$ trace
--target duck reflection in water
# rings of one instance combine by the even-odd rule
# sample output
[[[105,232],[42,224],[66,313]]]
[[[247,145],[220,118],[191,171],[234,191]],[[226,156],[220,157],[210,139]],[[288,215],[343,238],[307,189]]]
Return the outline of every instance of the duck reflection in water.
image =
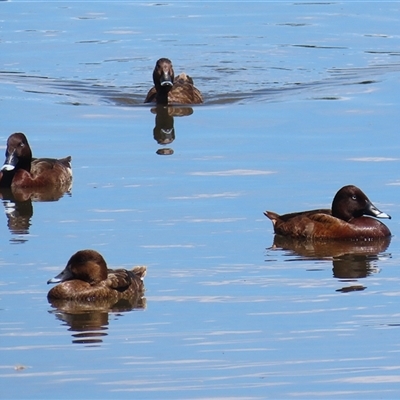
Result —
[[[14,243],[24,243],[29,239],[24,235],[29,235],[29,229],[31,225],[31,221],[33,216],[33,202],[48,202],[57,201],[65,195],[71,195],[71,185],[66,187],[48,188],[0,188],[0,199],[2,199],[7,219],[7,225],[12,235],[14,235],[10,241]]]
[[[101,341],[100,337],[105,335],[104,331],[108,323],[109,312],[113,313],[145,308],[146,302],[143,296],[145,291],[143,280],[146,273],[146,267],[142,266],[129,270],[123,269],[109,270],[104,259],[98,252],[91,250],[80,250],[71,257],[63,271],[47,282],[59,284],[50,290],[47,297],[49,302],[56,310],[52,311],[60,320],[64,321],[70,326],[72,331],[81,332],[73,336],[78,338],[73,342],[88,343],[95,343]]]
[[[333,266],[333,276],[343,282],[354,282],[359,279],[365,278],[378,271],[376,264],[382,256],[389,256],[382,254],[389,246],[391,240],[391,236],[383,238],[367,241],[312,241],[293,238],[279,235],[275,235],[273,245],[270,249],[276,250],[277,249],[287,250],[294,255],[314,260],[322,260],[331,259]],[[337,290],[341,292],[364,290],[365,286],[358,284],[354,284]]]
[[[48,312],[55,315],[57,319],[64,322],[64,325],[69,327],[68,329],[72,334],[72,342],[76,344],[95,345],[103,342],[103,337],[107,336],[107,332],[110,318],[116,319],[124,315],[124,313],[136,310],[144,310],[146,307],[146,300],[143,296],[144,292],[140,292],[129,299],[122,299],[113,304],[108,301],[103,300],[93,301],[89,303],[76,301],[53,299],[49,300],[50,304],[55,308]]]
[[[179,117],[192,115],[194,110],[190,107],[175,107],[158,105],[158,106],[151,109],[151,112],[156,115],[155,120],[155,126],[153,130],[153,136],[157,143],[163,146],[168,146],[175,140],[174,117],[175,116]],[[157,150],[156,153],[160,155],[172,155],[174,152],[172,148],[168,147],[164,147]]]

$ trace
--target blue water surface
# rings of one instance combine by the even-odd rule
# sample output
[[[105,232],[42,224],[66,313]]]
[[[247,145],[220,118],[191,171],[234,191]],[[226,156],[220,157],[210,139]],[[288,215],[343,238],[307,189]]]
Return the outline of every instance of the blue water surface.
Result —
[[[400,180],[399,169],[399,34],[400,7],[398,2],[73,2],[14,1],[0,3],[0,98],[1,116],[0,143],[4,151],[8,135],[19,130],[27,135],[35,157],[72,157],[74,177],[72,190],[56,201],[32,201],[28,223],[18,230],[12,223],[17,216],[14,202],[3,199],[4,212],[0,222],[2,241],[0,248],[0,399],[132,398],[155,399],[397,398],[400,392],[400,365],[397,355],[400,350],[398,301],[400,294],[399,263]],[[329,206],[336,191],[347,183],[359,186],[376,206],[393,217],[385,222],[394,234],[389,245],[367,253],[353,248],[346,253],[302,251],[274,246],[272,223],[262,215],[266,209],[282,213]],[[145,302],[141,308],[77,315],[54,308],[47,302],[47,280],[60,272],[74,251],[91,247],[102,253],[111,268],[147,265]],[[143,101],[152,84],[152,70],[158,57],[170,57],[176,71],[190,74],[206,100],[203,105],[187,108],[173,116],[174,140],[166,145],[156,142],[156,114]],[[157,154],[168,148],[170,155]]]

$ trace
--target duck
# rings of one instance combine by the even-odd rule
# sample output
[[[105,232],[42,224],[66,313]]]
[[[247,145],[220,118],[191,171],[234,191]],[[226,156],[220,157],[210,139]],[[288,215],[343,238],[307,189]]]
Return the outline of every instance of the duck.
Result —
[[[17,188],[42,188],[46,187],[59,188],[70,187],[72,179],[71,156],[59,159],[49,158],[32,158],[32,152],[25,134],[21,132],[17,132],[10,135],[7,141],[5,156],[6,158],[4,163],[0,170],[0,187]]]
[[[389,229],[386,225],[372,217],[391,219],[390,215],[380,211],[377,207],[375,207],[361,189],[353,185],[346,185],[337,192],[333,200],[331,209],[321,209],[292,213],[281,215],[271,211],[265,211],[264,215],[269,218],[272,222],[275,234],[299,239],[316,240],[352,240],[357,241],[379,239],[390,237],[391,233]]]
[[[54,300],[67,300],[83,302],[92,302],[104,300],[114,302],[135,297],[144,291],[144,285],[143,281],[147,270],[145,266],[141,266],[135,267],[131,270],[121,269],[108,269],[106,262],[102,255],[97,251],[90,249],[81,250],[72,255],[63,271],[53,278],[48,280],[48,284],[59,283],[49,291],[47,297],[50,302]]]
[[[194,86],[193,79],[188,75],[182,73],[175,78],[171,60],[167,58],[160,58],[156,63],[153,73],[153,78],[154,86],[149,91],[144,102],[145,103],[153,103],[165,105],[172,104],[199,104],[203,103],[203,98],[201,92]]]

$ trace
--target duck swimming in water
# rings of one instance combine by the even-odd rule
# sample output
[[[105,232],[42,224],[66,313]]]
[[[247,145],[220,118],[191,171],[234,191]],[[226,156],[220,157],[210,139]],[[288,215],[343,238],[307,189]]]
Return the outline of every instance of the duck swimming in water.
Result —
[[[172,104],[199,104],[203,103],[202,93],[194,86],[192,78],[184,73],[180,74],[175,79],[172,63],[168,58],[160,58],[157,62],[153,72],[153,77],[154,87],[150,89],[144,102],[147,103],[154,103],[163,105]]]
[[[381,222],[369,216],[380,218],[391,218],[389,215],[377,209],[370,201],[367,197],[358,187],[352,185],[348,185],[341,188],[336,194],[333,200],[331,209],[322,209],[298,212],[282,215],[269,211],[263,213],[272,221],[275,234],[299,239],[322,240],[367,240],[390,237],[391,233],[388,227]]]
[[[6,154],[6,159],[0,171],[0,187],[15,189],[20,188],[42,188],[46,187],[53,188],[68,188],[72,181],[71,156],[60,159],[48,158],[32,158],[32,152],[27,139],[23,133],[18,132],[10,135],[7,141]]]
[[[100,253],[94,250],[81,250],[74,254],[69,260],[63,271],[55,277],[49,280],[47,283],[60,283],[50,290],[47,297],[50,300],[96,301],[105,299],[116,302],[122,299],[128,299],[139,293],[144,291],[143,279],[146,273],[146,267],[142,266],[133,268],[132,270],[120,269],[108,269],[106,262]]]

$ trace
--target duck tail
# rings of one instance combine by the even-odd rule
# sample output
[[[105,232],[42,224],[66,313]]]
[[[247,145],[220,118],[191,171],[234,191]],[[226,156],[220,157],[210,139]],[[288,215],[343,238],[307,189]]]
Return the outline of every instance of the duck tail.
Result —
[[[269,211],[265,211],[264,214],[267,218],[268,217],[272,222],[274,226],[279,218],[279,214],[278,214],[274,212]]]
[[[65,157],[57,160],[66,167],[70,169],[72,168],[71,165],[71,160],[72,160],[71,156],[69,156]]]
[[[136,276],[142,280],[143,280],[146,275],[147,271],[147,267],[145,266],[135,266],[132,270],[132,271]]]

